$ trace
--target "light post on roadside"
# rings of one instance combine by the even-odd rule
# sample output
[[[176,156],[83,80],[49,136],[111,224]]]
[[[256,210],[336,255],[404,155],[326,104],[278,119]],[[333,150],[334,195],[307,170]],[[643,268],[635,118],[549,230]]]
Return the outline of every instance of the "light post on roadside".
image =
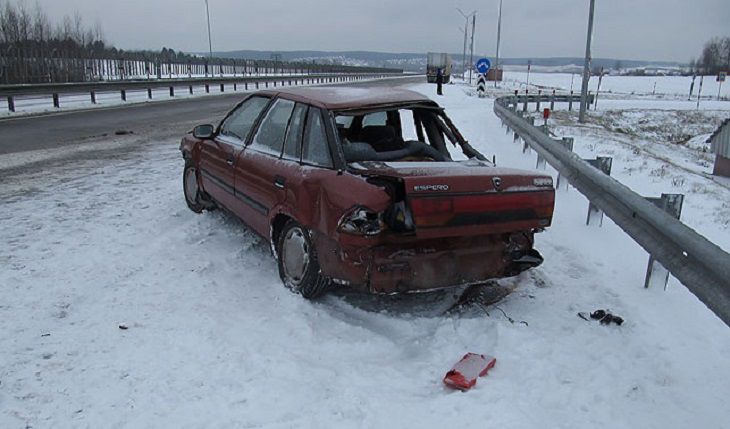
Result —
[[[594,14],[595,0],[591,0],[590,5],[587,36],[586,51],[584,63],[583,78],[581,90],[581,97],[579,117],[579,123],[585,123],[586,119],[586,113],[588,105],[588,87],[590,76],[591,47],[591,43],[593,27]]]
[[[497,89],[497,83],[499,72],[500,47],[501,31],[502,9],[502,0],[500,0],[499,7],[498,18],[497,37],[496,56],[495,60],[494,79],[494,85]]]
[[[211,58],[213,57],[212,50],[212,46],[211,31],[210,20],[209,7],[208,0],[205,0],[206,9],[207,21],[207,25],[209,44],[209,58],[213,59]]]
[[[455,9],[465,18],[464,37],[463,44],[462,67],[462,79],[465,80],[466,69],[467,65],[466,60],[467,36],[469,27],[469,19],[471,16],[476,14],[476,11],[472,11],[471,13],[467,15],[461,9],[457,8]]]

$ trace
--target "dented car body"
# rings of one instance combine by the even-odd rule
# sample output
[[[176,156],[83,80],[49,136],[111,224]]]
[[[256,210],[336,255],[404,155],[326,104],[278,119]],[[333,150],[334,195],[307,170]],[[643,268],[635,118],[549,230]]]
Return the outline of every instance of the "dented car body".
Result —
[[[468,143],[437,104],[419,93],[402,90],[368,88],[364,89],[328,87],[255,92],[242,101],[216,127],[202,126],[184,137],[180,147],[186,162],[183,178],[186,201],[195,212],[220,206],[230,211],[271,243],[283,282],[310,298],[323,293],[330,284],[346,285],[376,293],[423,291],[483,282],[488,279],[512,276],[542,263],[542,258],[533,247],[533,235],[551,224],[554,201],[552,177],[539,173],[496,167]]]

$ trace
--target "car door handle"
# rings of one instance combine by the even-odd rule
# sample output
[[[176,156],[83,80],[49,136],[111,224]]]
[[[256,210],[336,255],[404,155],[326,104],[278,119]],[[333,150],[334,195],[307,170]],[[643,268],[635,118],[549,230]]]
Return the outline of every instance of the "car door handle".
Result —
[[[234,162],[234,159],[232,158],[230,158],[226,160],[226,162],[229,166],[233,166]]]
[[[277,188],[282,189],[284,189],[285,185],[285,181],[286,181],[284,177],[277,175],[274,179],[274,184]]]

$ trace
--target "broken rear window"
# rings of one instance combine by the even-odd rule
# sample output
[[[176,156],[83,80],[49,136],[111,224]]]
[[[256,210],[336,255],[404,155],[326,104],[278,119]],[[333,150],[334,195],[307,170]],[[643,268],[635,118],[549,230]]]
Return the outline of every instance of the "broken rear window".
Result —
[[[466,149],[467,144],[459,139],[457,135],[445,121],[440,111],[432,108],[411,107],[362,112],[339,112],[335,117],[340,142],[347,162],[374,161],[430,161],[439,162],[470,158],[475,156],[470,146]],[[454,151],[458,146],[461,150]]]

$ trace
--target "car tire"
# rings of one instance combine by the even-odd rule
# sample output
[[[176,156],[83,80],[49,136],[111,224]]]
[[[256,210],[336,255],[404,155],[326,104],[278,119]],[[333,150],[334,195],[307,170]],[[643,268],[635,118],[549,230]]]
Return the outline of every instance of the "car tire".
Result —
[[[321,275],[316,249],[313,244],[308,230],[291,219],[284,226],[277,240],[277,260],[280,277],[286,287],[308,299],[314,299],[320,297],[328,290],[330,283],[329,279]]]
[[[206,206],[203,201],[202,196],[202,192],[199,187],[197,166],[189,159],[185,161],[185,165],[183,173],[183,190],[186,203],[191,210],[196,213],[201,213]]]

